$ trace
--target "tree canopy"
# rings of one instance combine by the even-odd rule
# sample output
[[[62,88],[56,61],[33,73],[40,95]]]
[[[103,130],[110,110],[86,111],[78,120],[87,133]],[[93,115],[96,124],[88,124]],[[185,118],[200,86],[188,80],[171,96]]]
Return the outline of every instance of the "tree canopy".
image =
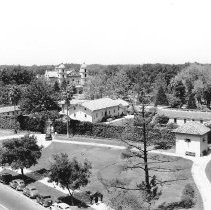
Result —
[[[51,182],[55,182],[68,190],[73,202],[73,196],[74,190],[78,189],[83,186],[85,186],[88,184],[91,171],[90,173],[91,166],[90,162],[86,161],[83,164],[79,162],[75,159],[71,160],[69,159],[67,154],[63,153],[61,153],[53,156],[53,161],[50,166],[50,170],[49,177]]]
[[[23,176],[23,172],[24,168],[29,168],[34,165],[37,164],[37,160],[41,157],[41,153],[42,147],[38,146],[36,137],[32,135],[24,135],[26,136],[19,138],[21,139],[16,138],[8,140],[3,141],[2,146],[0,149],[0,165],[4,166],[7,165],[11,166],[14,169],[21,169],[22,174]]]
[[[44,111],[60,110],[60,108],[56,100],[56,99],[53,98],[53,94],[52,87],[48,85],[45,81],[41,80],[36,80],[32,81],[23,94],[23,96],[20,105],[21,109],[22,109],[27,113],[32,113]]]

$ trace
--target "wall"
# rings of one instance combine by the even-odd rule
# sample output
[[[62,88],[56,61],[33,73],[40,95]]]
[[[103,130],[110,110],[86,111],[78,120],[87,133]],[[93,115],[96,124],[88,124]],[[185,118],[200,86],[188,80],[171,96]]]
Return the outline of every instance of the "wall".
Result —
[[[176,122],[177,120],[176,124],[180,126],[183,126],[181,125],[185,124],[185,119],[177,119]],[[175,123],[174,120],[175,119],[169,119],[168,123]],[[199,120],[194,120],[195,122],[201,122],[202,123],[206,121],[202,121],[202,122]],[[187,119],[186,118],[186,122],[193,121],[193,120]]]
[[[207,135],[203,136],[199,136],[186,134],[177,134],[176,132],[176,153],[180,154],[185,155],[186,152],[192,152],[196,153],[196,156],[201,156],[203,150],[207,149],[207,144],[205,141],[202,145],[202,139],[205,138],[206,138],[207,141]],[[190,139],[191,141],[192,142],[188,142],[190,143],[185,142],[185,139]]]

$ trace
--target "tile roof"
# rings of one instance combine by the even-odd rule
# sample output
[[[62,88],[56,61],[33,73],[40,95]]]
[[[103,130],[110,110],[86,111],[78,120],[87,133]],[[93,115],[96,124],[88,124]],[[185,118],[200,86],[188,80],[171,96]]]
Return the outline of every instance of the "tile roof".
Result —
[[[99,99],[87,101],[81,104],[81,106],[86,107],[88,109],[92,111],[103,109],[111,107],[119,106],[121,104],[118,101],[110,99],[111,98],[102,98],[100,99]]]
[[[16,111],[20,110],[17,106],[14,110],[14,106],[8,106],[6,107],[0,107],[0,114],[8,112],[11,112],[16,110]]]
[[[210,129],[201,123],[199,122],[188,122],[184,124],[178,128],[173,130],[173,132],[178,133],[184,134],[199,135],[203,135],[209,132],[210,130]]]
[[[207,121],[211,120],[211,112],[194,111],[190,110],[191,111],[185,110],[168,109],[158,109],[157,112],[159,115],[164,115],[172,119],[174,118],[181,119],[187,119],[202,120]]]
[[[46,76],[48,76],[50,78],[57,78],[58,76],[58,75],[57,71],[48,71],[46,72]]]

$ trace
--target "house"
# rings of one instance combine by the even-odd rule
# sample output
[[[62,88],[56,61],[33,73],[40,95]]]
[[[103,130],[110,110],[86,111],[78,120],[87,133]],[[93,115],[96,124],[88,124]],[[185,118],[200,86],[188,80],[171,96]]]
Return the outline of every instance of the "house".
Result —
[[[9,106],[5,107],[0,107],[0,115],[6,115],[10,116],[17,115],[21,114],[21,109],[20,111],[19,107]]]
[[[76,86],[76,89],[81,93],[83,89],[83,86],[86,85],[86,84],[88,80],[88,74],[87,70],[86,65],[87,64],[83,63],[80,68],[79,72],[74,69],[70,69],[66,68],[64,64],[60,64],[54,68],[56,69],[52,70],[54,71],[46,70],[44,76],[46,80],[47,81],[51,84],[54,85],[56,81],[57,82],[61,85],[64,80],[68,84]]]
[[[175,133],[176,139],[176,153],[179,154],[184,155],[201,156],[207,152],[208,150],[208,135],[210,131],[210,129],[204,125],[199,122],[187,122],[181,126],[173,131]]]
[[[108,118],[111,117],[118,116],[124,113],[124,108],[118,100],[114,100],[109,98],[100,98],[102,99],[90,100],[72,100],[70,105],[69,108],[68,113],[69,117],[76,120],[94,122],[92,123],[101,122],[104,117]],[[61,114],[65,114],[67,113],[65,104],[64,103],[60,105],[62,105],[62,109]]]
[[[193,121],[202,123],[206,122],[211,121],[211,112],[202,111],[194,110],[184,110],[178,109],[180,110],[175,109],[163,108],[159,108],[161,109],[157,109],[158,116],[159,115],[163,115],[169,118],[169,122],[167,123],[175,123],[180,126],[186,123],[186,122]]]

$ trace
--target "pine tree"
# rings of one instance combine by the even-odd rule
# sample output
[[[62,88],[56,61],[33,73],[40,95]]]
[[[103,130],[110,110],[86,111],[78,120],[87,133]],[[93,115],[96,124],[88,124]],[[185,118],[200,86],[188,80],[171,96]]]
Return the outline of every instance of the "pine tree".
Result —
[[[187,104],[187,108],[190,109],[196,109],[197,107],[195,98],[195,94],[191,93],[188,98]]]
[[[155,99],[155,106],[160,105],[169,105],[167,98],[167,97],[164,90],[162,86],[159,86]]]
[[[54,87],[53,88],[55,92],[59,92],[60,90],[59,83],[57,81],[54,83]]]

